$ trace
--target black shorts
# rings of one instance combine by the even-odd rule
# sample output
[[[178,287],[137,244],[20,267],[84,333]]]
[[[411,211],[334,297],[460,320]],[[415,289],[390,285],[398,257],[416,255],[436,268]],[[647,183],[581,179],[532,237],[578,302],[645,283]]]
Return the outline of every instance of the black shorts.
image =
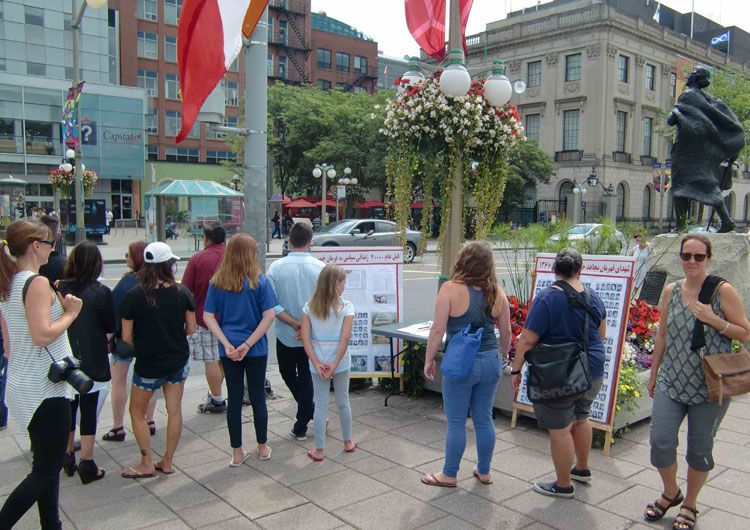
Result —
[[[552,430],[565,428],[575,420],[581,420],[586,419],[590,416],[591,407],[599,392],[602,384],[603,378],[592,380],[591,387],[584,394],[577,398],[563,400],[541,404],[533,404],[534,413],[540,428]]]

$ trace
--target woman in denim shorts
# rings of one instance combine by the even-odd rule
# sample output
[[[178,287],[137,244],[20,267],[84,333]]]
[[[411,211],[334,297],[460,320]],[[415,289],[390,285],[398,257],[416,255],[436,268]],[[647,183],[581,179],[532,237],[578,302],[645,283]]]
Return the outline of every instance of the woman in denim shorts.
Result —
[[[602,384],[605,352],[603,342],[606,332],[606,310],[600,297],[591,290],[589,304],[599,318],[590,318],[588,341],[588,355],[591,385],[588,391],[578,398],[562,398],[558,401],[532,405],[540,428],[549,430],[551,451],[557,477],[555,482],[534,484],[534,491],[544,495],[566,498],[574,497],[574,488],[570,479],[588,483],[591,479],[588,461],[592,438],[592,428],[588,420],[592,404],[596,397]],[[526,352],[539,342],[546,344],[560,344],[576,341],[583,345],[583,332],[586,310],[582,307],[572,307],[566,293],[558,286],[550,286],[535,295],[522,332],[517,343],[511,378],[511,384],[515,390],[520,390],[521,370]],[[566,282],[579,293],[584,293],[584,285],[579,281],[583,263],[581,252],[572,248],[565,248],[557,254],[553,267],[556,279]]]
[[[196,329],[195,309],[197,304],[189,290],[175,281],[173,271],[176,258],[167,244],[160,242],[148,244],[144,251],[144,265],[137,275],[138,285],[126,294],[120,307],[122,322],[122,339],[135,347],[135,364],[131,390],[130,409],[131,423],[141,454],[141,463],[122,472],[123,478],[137,478],[154,476],[157,470],[165,474],[173,474],[172,459],[178,443],[182,426],[181,403],[184,384],[189,372],[189,349],[186,335],[194,333]],[[168,417],[166,450],[159,462],[153,463],[151,452],[149,429],[145,416],[147,407],[155,391],[159,388],[163,389]]]

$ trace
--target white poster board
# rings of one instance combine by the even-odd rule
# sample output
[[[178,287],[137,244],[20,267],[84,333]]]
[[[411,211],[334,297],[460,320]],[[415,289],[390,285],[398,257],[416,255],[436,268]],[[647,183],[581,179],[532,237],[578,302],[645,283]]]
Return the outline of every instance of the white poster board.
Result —
[[[352,359],[351,370],[351,377],[391,377],[391,358],[390,343],[387,337],[373,336],[371,328],[400,322],[403,312],[403,247],[311,247],[311,254],[325,263],[338,265],[347,271],[347,283],[342,297],[353,304],[355,312],[349,350]],[[400,365],[396,359],[394,369],[396,377],[400,377]],[[399,351],[399,344],[394,344],[394,353]]]
[[[605,352],[604,377],[600,392],[591,409],[590,421],[610,426],[613,418],[613,412],[616,399],[622,345],[627,327],[628,310],[636,258],[623,256],[609,256],[583,255],[582,283],[600,296],[607,312],[606,336],[604,340]],[[552,268],[555,258],[555,254],[539,253],[536,259],[532,296],[556,281]],[[532,406],[527,396],[526,382],[527,378],[527,365],[523,364],[520,390],[516,395],[516,403]]]

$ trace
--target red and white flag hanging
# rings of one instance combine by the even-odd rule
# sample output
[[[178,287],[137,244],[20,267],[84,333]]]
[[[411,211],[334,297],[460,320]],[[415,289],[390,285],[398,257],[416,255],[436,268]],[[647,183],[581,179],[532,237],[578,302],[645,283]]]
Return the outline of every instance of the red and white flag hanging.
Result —
[[[405,0],[405,8],[407,25],[411,34],[423,50],[432,57],[440,61],[444,60],[446,55],[445,46],[445,22],[446,0]],[[473,0],[459,0],[460,21],[464,50],[466,50],[465,31]]]
[[[182,103],[182,120],[181,129],[176,140],[178,144],[187,137],[205,100],[220,81],[239,54],[242,48],[242,35],[250,37],[269,0],[184,0],[178,23],[178,65],[180,88]]]

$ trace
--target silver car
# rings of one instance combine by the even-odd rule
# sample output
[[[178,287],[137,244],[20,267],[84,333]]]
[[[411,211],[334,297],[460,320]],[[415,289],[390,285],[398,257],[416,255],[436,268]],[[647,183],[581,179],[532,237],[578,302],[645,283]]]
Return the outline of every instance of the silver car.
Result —
[[[567,241],[575,244],[586,242],[586,251],[595,254],[605,252],[608,246],[612,245],[617,254],[625,254],[627,251],[627,241],[623,233],[619,230],[615,229],[609,237],[604,236],[608,229],[602,224],[598,223],[575,224],[563,234]],[[556,235],[551,236],[550,240],[555,242],[560,241],[561,235]]]
[[[318,246],[398,246],[398,228],[394,222],[380,219],[346,219],[326,225],[313,235],[313,245]],[[408,263],[412,262],[416,255],[419,242],[422,236],[420,232],[406,229],[406,246],[404,254],[404,261]],[[285,240],[282,253],[285,257],[289,251],[288,242]]]

